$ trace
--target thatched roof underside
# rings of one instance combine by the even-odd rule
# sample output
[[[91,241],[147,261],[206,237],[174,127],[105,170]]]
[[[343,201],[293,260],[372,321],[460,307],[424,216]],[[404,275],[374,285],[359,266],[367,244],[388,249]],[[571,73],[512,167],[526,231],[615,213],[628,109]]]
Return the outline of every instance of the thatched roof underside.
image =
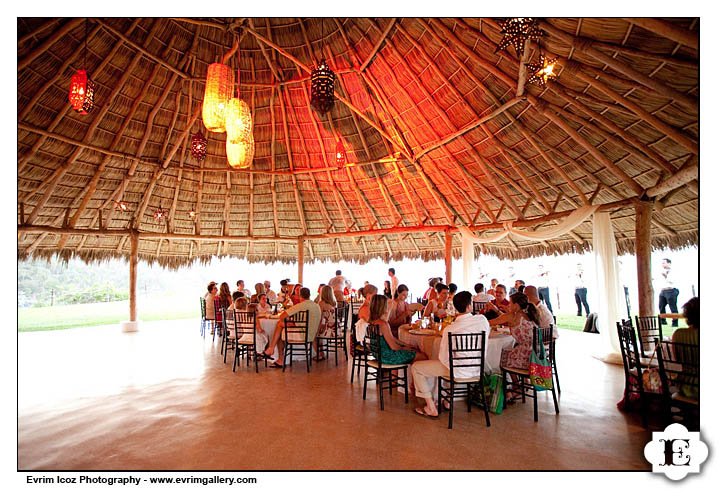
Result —
[[[520,62],[513,50],[494,53],[501,38],[500,19],[324,19],[307,18],[217,19],[88,19],[87,69],[96,84],[95,107],[88,115],[78,115],[69,106],[67,95],[72,74],[84,66],[85,19],[19,18],[18,23],[18,258],[58,256],[96,261],[130,254],[129,229],[139,232],[139,259],[174,267],[217,256],[234,256],[256,261],[297,261],[298,237],[304,236],[304,260],[434,259],[445,256],[445,226],[454,231],[453,254],[460,254],[460,236],[453,227],[467,225],[493,235],[503,221],[528,220],[571,210],[586,203],[609,204],[641,196],[698,164],[698,19],[542,18],[544,52],[558,59],[559,78],[544,88],[529,83],[516,101],[521,75]],[[201,117],[193,119],[201,105],[207,67],[230,50],[237,35],[240,49],[227,62],[236,70],[239,62],[241,97],[252,107],[256,152],[250,172],[227,167],[224,134],[210,133],[207,158],[200,165],[189,155],[187,136],[201,127]],[[652,246],[678,248],[698,243],[698,185],[695,178],[653,196]],[[476,250],[509,259],[590,250],[592,229],[590,219],[569,234],[543,243],[507,239]],[[335,108],[326,116],[310,109],[308,72],[323,55],[337,74]],[[631,203],[611,208],[619,252],[634,251],[635,210]],[[405,233],[350,237],[344,233],[409,227]],[[348,166],[338,169],[333,156],[338,138],[345,144]],[[527,62],[538,60],[537,43],[531,42]],[[159,223],[152,215],[161,206],[170,218]],[[555,221],[539,221],[531,229],[555,225]],[[128,203],[128,212],[116,210],[117,201]]]

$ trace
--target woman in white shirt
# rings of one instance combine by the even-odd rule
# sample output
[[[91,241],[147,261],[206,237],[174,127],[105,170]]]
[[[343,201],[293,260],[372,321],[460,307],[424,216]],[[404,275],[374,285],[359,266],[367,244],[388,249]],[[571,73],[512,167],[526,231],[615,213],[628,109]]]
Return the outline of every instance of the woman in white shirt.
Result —
[[[267,294],[259,294],[259,301],[255,308],[256,315],[258,319],[267,317],[271,314],[272,310],[271,305],[267,301]]]

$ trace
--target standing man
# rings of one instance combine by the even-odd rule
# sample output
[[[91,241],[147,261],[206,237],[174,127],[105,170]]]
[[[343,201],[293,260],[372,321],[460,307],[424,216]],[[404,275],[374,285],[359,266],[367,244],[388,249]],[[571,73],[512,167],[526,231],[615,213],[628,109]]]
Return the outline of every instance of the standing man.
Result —
[[[671,272],[671,260],[665,257],[662,261],[663,270],[658,281],[661,287],[661,291],[659,295],[659,309],[660,313],[665,313],[666,305],[668,305],[672,313],[678,313],[677,302],[679,291],[675,286]],[[672,327],[678,327],[678,319],[672,319]],[[666,324],[666,320],[661,317],[661,324]]]
[[[335,297],[336,301],[344,302],[344,287],[351,287],[350,284],[342,274],[342,270],[336,270],[335,277],[329,280],[328,284],[334,292]]]
[[[585,309],[587,316],[591,313],[587,301],[587,289],[585,283],[583,267],[581,263],[577,263],[577,271],[575,275],[575,299],[577,306],[577,316],[582,317],[582,304]]]
[[[509,275],[507,283],[510,284],[515,284],[510,288],[509,292],[509,296],[510,295],[514,293],[517,292],[518,288],[517,280],[516,280],[513,266],[508,267]]]
[[[247,299],[249,299],[250,298],[252,294],[249,290],[245,288],[245,285],[243,280],[238,280],[237,283],[237,290],[238,292],[242,292]]]
[[[549,271],[544,269],[543,265],[539,264],[538,268],[539,268],[537,279],[538,291],[539,295],[543,300],[548,308],[551,312],[553,314],[552,306],[550,301],[549,282]]]
[[[399,281],[395,274],[395,270],[394,268],[390,268],[389,267],[388,272],[390,279],[390,283],[391,297],[394,298],[397,289],[399,285]]]

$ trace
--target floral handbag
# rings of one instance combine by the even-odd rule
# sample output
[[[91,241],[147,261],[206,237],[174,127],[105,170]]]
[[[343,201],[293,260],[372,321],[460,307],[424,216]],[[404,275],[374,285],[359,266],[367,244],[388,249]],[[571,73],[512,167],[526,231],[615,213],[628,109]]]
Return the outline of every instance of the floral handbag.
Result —
[[[550,362],[545,355],[545,351],[540,330],[538,330],[538,337],[539,353],[532,349],[531,353],[529,371],[530,377],[530,381],[537,391],[549,390],[553,388],[552,371],[552,367]]]

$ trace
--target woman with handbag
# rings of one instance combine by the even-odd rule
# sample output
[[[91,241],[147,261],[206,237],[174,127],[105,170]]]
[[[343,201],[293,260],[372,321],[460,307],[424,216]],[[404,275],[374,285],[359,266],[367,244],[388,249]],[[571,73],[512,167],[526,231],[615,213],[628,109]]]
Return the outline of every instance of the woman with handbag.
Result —
[[[528,301],[528,297],[523,293],[517,293],[510,295],[510,303],[508,312],[511,316],[508,321],[510,332],[516,342],[515,346],[511,349],[506,349],[502,351],[501,360],[501,366],[520,369],[529,369],[533,338],[533,332],[534,328],[538,328],[539,320],[538,311],[534,305]],[[520,395],[511,393],[507,401],[511,402]],[[512,375],[512,382],[516,383],[518,380]]]

